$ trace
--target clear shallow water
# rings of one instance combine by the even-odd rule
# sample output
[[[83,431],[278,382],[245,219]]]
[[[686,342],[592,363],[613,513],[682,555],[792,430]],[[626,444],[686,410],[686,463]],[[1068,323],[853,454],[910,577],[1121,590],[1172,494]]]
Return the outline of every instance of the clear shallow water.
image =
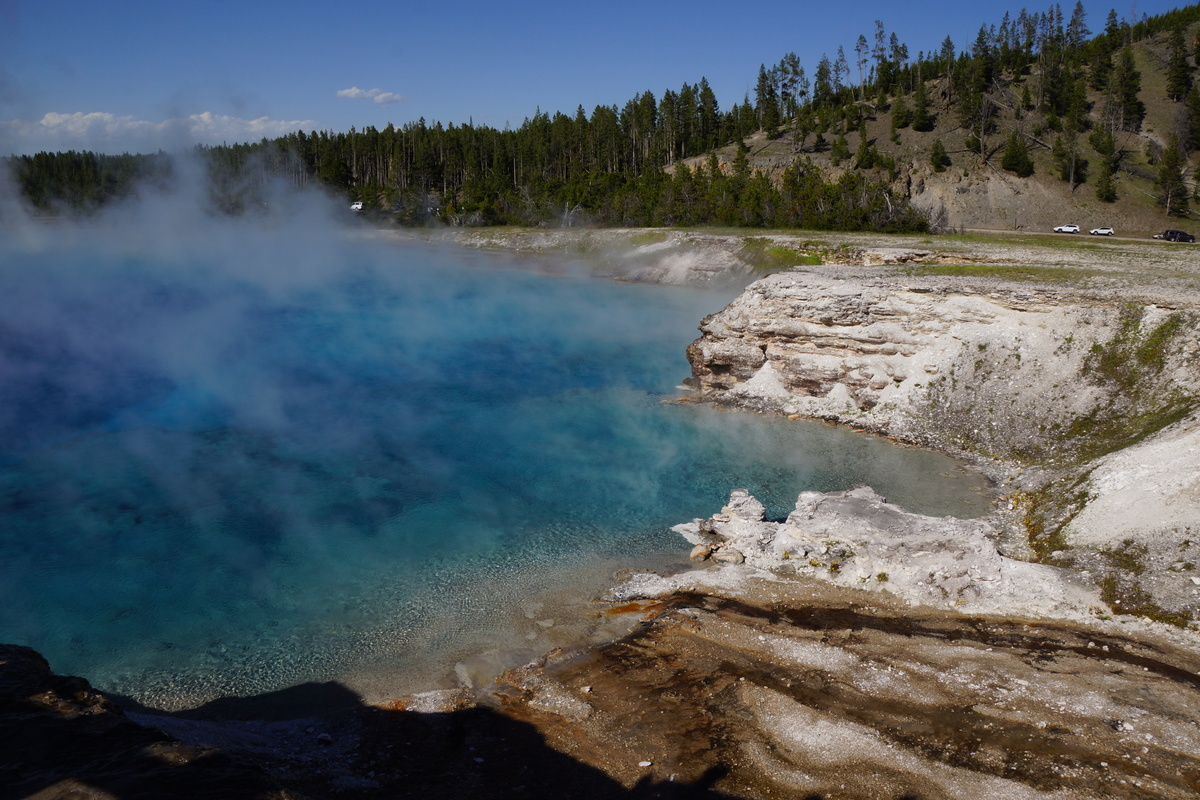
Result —
[[[84,674],[100,687],[168,708],[340,677],[374,664],[434,663],[467,647],[496,611],[525,593],[568,585],[595,564],[644,563],[687,548],[669,526],[717,511],[734,487],[749,488],[780,518],[803,489],[835,490],[866,482],[893,500],[925,513],[982,514],[986,505],[950,459],[829,427],[664,403],[689,370],[682,354],[700,319],[732,298],[696,291],[535,274],[485,256],[348,241],[327,232],[267,233],[241,227],[173,242],[90,233],[5,251],[0,262],[0,628],[0,639],[39,648],[59,672]]]

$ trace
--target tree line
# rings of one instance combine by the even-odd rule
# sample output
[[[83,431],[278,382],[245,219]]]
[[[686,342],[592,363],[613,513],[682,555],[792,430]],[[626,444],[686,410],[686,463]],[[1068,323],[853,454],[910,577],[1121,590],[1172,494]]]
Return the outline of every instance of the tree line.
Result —
[[[805,227],[878,227],[914,230],[928,223],[888,186],[897,177],[897,164],[866,139],[866,121],[889,112],[893,128],[933,131],[940,115],[948,115],[968,133],[966,146],[984,162],[1002,153],[1002,166],[1022,175],[1032,168],[1027,149],[1040,144],[1051,147],[1059,177],[1078,185],[1093,173],[1083,143],[1102,156],[1095,168],[1097,197],[1107,200],[1130,133],[1138,131],[1145,114],[1132,45],[1166,30],[1172,34],[1167,90],[1173,100],[1196,111],[1194,123],[1181,124],[1177,144],[1180,158],[1200,146],[1200,96],[1191,77],[1200,44],[1184,41],[1184,27],[1200,18],[1200,5],[1128,24],[1110,12],[1103,31],[1093,37],[1080,2],[1068,17],[1057,3],[1043,12],[1005,16],[999,25],[982,26],[973,44],[961,51],[947,36],[938,49],[915,55],[877,20],[871,38],[860,34],[849,59],[841,46],[833,58],[823,53],[810,76],[795,52],[759,69],[754,94],[723,108],[706,79],[661,93],[641,92],[622,105],[597,105],[589,115],[580,105],[573,114],[537,112],[516,128],[424,121],[344,132],[301,131],[261,142],[196,148],[211,177],[214,207],[231,213],[247,209],[268,180],[320,185],[405,223],[675,225],[699,224],[780,225],[803,219]],[[172,169],[164,154],[108,156],[71,152],[9,158],[7,162],[27,200],[37,208],[91,209],[136,192],[139,185],[169,183]],[[789,143],[796,163],[767,175],[749,170],[743,139],[758,130]],[[804,157],[827,151],[836,166],[848,161],[853,176],[827,177]],[[1000,136],[996,122],[1001,110],[1032,122]],[[734,157],[696,159],[726,145],[738,145]],[[851,155],[845,136],[859,131],[859,153]],[[1103,97],[1097,108],[1088,102],[1088,87]],[[936,159],[948,160],[940,140],[933,145]]]

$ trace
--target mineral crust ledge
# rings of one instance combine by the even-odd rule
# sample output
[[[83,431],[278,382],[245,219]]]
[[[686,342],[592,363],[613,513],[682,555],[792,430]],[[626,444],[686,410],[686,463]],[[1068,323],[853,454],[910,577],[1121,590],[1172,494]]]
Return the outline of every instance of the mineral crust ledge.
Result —
[[[786,522],[764,521],[762,505],[748,492],[736,489],[718,514],[674,528],[692,543],[699,567],[670,577],[640,572],[612,590],[604,600],[644,616],[629,636],[597,648],[553,655],[501,676],[490,697],[506,714],[535,725],[553,747],[615,777],[627,786],[703,785],[725,796],[855,798],[1194,798],[1200,785],[1200,658],[1193,635],[1151,623],[1111,619],[1095,588],[1069,570],[1008,559],[995,549],[986,522],[925,517],[891,506],[866,486],[842,493],[804,492]]]

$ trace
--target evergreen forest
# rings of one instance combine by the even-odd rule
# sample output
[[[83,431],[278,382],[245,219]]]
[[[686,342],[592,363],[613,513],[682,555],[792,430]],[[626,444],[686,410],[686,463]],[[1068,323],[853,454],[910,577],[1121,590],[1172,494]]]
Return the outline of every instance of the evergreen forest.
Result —
[[[424,121],[344,132],[301,130],[273,140],[196,148],[195,153],[209,173],[213,210],[239,214],[265,202],[264,188],[277,179],[297,186],[316,185],[364,206],[364,213],[407,225],[689,226],[708,225],[845,230],[922,231],[940,223],[912,205],[906,183],[914,158],[892,147],[905,129],[916,137],[929,168],[995,169],[1025,179],[1039,170],[1108,204],[1119,200],[1122,182],[1140,177],[1152,184],[1155,201],[1168,215],[1187,216],[1198,201],[1191,158],[1200,148],[1200,4],[1129,23],[1110,10],[1100,32],[1092,32],[1081,2],[1068,15],[1059,4],[981,27],[975,40],[963,46],[946,37],[938,49],[914,53],[879,21],[846,52],[843,46],[806,67],[794,52],[759,68],[754,95],[724,105],[704,79],[656,94],[646,90],[622,104],[549,114],[539,109],[515,129]],[[177,177],[173,159],[164,153],[108,155],[74,151],[4,158],[27,204],[44,213],[87,213],[150,188],[169,187]],[[1171,108],[1169,130],[1149,143],[1139,136],[1151,98]],[[1154,81],[1146,77],[1146,41],[1154,41]],[[771,157],[757,157],[746,141],[769,142]]]

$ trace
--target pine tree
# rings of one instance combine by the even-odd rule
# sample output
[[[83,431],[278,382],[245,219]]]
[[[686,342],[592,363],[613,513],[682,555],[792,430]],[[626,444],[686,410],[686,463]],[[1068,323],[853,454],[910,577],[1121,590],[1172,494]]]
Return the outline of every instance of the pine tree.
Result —
[[[1104,91],[1109,85],[1113,71],[1112,52],[1108,46],[1098,43],[1102,40],[1098,40],[1092,59],[1090,73],[1090,84],[1096,91]]]
[[[1116,142],[1112,131],[1106,128],[1098,127],[1092,131],[1089,137],[1089,142],[1093,148],[1110,166],[1115,164],[1115,158],[1117,154]]]
[[[1032,175],[1034,171],[1034,165],[1029,153],[1024,137],[1018,131],[1013,131],[1010,136],[1005,148],[1004,154],[1001,161],[1001,168],[1010,171],[1023,178]]]
[[[983,92],[976,92],[971,84],[966,84],[961,91],[958,110],[961,123],[968,133],[966,142],[968,149],[978,152],[981,160],[986,160],[988,155],[987,136],[993,130],[996,107],[991,97]]]
[[[1110,10],[1109,15],[1104,24],[1104,32],[1092,40],[1091,71],[1089,76],[1092,89],[1099,91],[1107,91],[1112,78],[1112,56],[1115,52],[1120,41],[1121,25],[1115,10]]]
[[[737,143],[737,147],[733,165],[733,176],[736,182],[745,182],[750,177],[750,169],[748,157],[749,147],[740,139]]]
[[[789,52],[783,57],[775,68],[778,79],[781,109],[783,116],[792,119],[796,117],[799,108],[800,92],[800,83],[803,77],[803,70],[798,56],[793,52]]]
[[[935,119],[929,108],[929,102],[924,82],[918,80],[913,100],[914,105],[911,124],[914,131],[927,132],[933,130],[935,123]]]
[[[951,160],[940,138],[934,141],[931,152],[930,161],[937,172],[945,171],[951,164]]]
[[[839,133],[831,145],[830,154],[831,161],[834,166],[838,166],[842,161],[850,157],[850,151],[846,140],[844,134]]]
[[[1186,216],[1189,212],[1189,197],[1183,174],[1184,160],[1177,137],[1172,135],[1160,161],[1157,175],[1158,199],[1159,204],[1164,207],[1169,216]]]
[[[833,84],[833,68],[827,56],[823,54],[816,69],[813,90],[813,105],[819,108],[829,106],[832,102],[834,93]]]
[[[1077,0],[1066,32],[1066,46],[1072,61],[1076,57],[1080,48],[1084,45],[1087,36],[1091,33],[1086,24],[1086,15],[1082,0]]]
[[[1085,83],[1081,76],[1074,76],[1067,79],[1063,97],[1064,109],[1064,123],[1066,127],[1076,132],[1084,131],[1087,126],[1087,115],[1088,107]]]
[[[781,120],[777,88],[775,76],[772,72],[767,71],[764,65],[760,65],[759,74],[756,87],[756,111],[759,127],[767,132],[773,139]]]
[[[716,146],[719,140],[720,114],[717,99],[706,78],[702,77],[699,83],[697,96],[699,105],[698,134],[698,146],[700,151],[708,150]]]
[[[876,19],[875,23],[874,46],[871,52],[872,57],[875,62],[874,68],[876,87],[882,94],[886,94],[890,88],[890,71],[887,64],[886,33],[883,21]]]
[[[859,143],[854,166],[858,169],[869,169],[875,165],[875,151],[871,146],[867,134],[865,121],[860,125],[859,132]]]
[[[971,52],[972,57],[969,76],[970,90],[978,94],[982,94],[990,88],[996,70],[996,55],[989,32],[986,26],[981,26]]]
[[[1187,58],[1183,29],[1177,26],[1172,32],[1170,39],[1166,81],[1166,92],[1169,99],[1178,102],[1185,97],[1192,84],[1191,73]]]
[[[1108,159],[1104,159],[1101,164],[1095,187],[1095,197],[1102,202],[1111,203],[1116,201],[1117,195],[1113,177],[1111,164]]]
[[[836,94],[841,95],[846,86],[846,81],[849,77],[850,71],[843,47],[839,45],[836,58],[833,67],[833,73],[834,89]]]
[[[1067,128],[1061,136],[1056,137],[1052,149],[1052,153],[1059,177],[1073,186],[1083,183],[1086,179],[1088,168],[1088,161],[1081,157],[1080,143],[1078,133],[1071,128]]]
[[[859,80],[859,99],[865,102],[865,79],[864,68],[867,62],[867,55],[869,48],[865,35],[859,34],[855,47],[857,68]]]
[[[813,114],[811,108],[805,107],[797,116],[793,123],[792,134],[792,152],[797,153],[802,151],[808,134],[812,132],[814,127]]]
[[[1127,44],[1122,50],[1112,78],[1115,84],[1113,93],[1119,108],[1122,128],[1126,130],[1135,131],[1139,130],[1145,115],[1145,107],[1139,98],[1141,76],[1135,65],[1132,47]]]
[[[947,92],[950,99],[953,100],[955,92],[954,76],[956,47],[948,34],[943,41],[939,53],[941,61],[944,66],[944,73],[947,78]]]
[[[1186,97],[1184,103],[1184,117],[1183,122],[1184,134],[1180,145],[1189,153],[1200,148],[1200,88],[1193,84]]]
[[[751,102],[747,92],[739,111],[739,116],[741,123],[741,127],[737,134],[739,136],[746,136],[758,129],[754,106]]]

